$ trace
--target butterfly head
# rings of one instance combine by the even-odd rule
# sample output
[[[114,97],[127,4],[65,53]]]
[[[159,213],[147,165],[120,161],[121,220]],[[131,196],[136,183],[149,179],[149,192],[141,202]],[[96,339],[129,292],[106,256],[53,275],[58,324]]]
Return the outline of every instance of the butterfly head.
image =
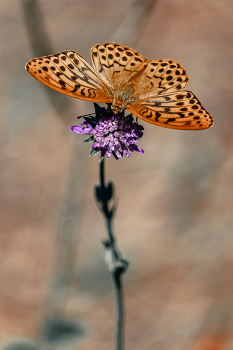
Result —
[[[111,108],[114,114],[118,114],[123,112],[126,107],[126,106],[129,102],[129,97],[131,94],[132,88],[130,87],[125,91],[120,93],[115,96],[114,97],[113,102]]]
[[[123,112],[125,108],[121,105],[117,103],[115,105],[114,102],[111,106],[111,108],[114,114],[118,114]]]

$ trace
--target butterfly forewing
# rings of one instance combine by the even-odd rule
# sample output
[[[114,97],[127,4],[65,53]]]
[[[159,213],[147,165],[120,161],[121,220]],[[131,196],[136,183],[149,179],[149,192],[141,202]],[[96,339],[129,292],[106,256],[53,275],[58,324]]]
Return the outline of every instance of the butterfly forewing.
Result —
[[[162,94],[166,94],[182,90],[187,86],[188,78],[186,72],[182,66],[178,63],[172,60],[160,59],[162,60],[153,60],[149,61],[147,66],[141,79],[145,80],[143,85],[144,89],[143,94],[140,95],[138,99],[143,100],[147,99],[151,96],[153,97],[155,93],[158,95]]]
[[[113,89],[117,91],[121,90],[131,80],[141,72],[145,69],[148,61],[141,55],[136,51],[135,51],[130,48],[114,43],[109,43],[105,44],[99,44],[93,47],[91,51],[92,59],[94,65],[96,69],[99,73],[103,79],[111,84]]]
[[[111,103],[109,88],[104,83],[99,75],[84,58],[73,51],[66,51],[49,56],[37,58],[28,62],[25,69],[35,78],[44,84],[55,90],[76,98],[98,102]]]
[[[176,129],[187,130],[199,130],[208,128],[213,125],[213,119],[209,113],[203,108],[200,102],[192,92],[188,91],[181,91],[181,92],[164,95],[155,96],[147,101],[140,101],[127,106],[127,109],[136,116],[148,122],[159,126]]]

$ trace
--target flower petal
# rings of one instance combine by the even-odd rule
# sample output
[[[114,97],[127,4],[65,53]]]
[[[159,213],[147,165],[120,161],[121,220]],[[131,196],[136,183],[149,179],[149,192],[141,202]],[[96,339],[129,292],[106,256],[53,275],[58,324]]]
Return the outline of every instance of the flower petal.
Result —
[[[81,134],[90,134],[93,129],[81,127],[82,126],[72,126],[71,129],[73,132]]]

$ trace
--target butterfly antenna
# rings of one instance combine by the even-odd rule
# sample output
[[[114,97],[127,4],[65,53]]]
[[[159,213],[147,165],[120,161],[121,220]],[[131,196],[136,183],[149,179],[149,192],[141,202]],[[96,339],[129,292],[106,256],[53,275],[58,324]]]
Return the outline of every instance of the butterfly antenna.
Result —
[[[95,115],[97,113],[94,112],[89,114],[88,114],[77,117],[77,119],[78,119],[82,118],[86,116]]]

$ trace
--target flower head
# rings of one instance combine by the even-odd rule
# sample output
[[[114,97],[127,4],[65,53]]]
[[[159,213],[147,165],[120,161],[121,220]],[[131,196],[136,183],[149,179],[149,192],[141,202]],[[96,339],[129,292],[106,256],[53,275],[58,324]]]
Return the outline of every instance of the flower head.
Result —
[[[130,156],[130,152],[135,151],[139,153],[145,153],[142,149],[136,145],[138,139],[142,137],[144,127],[135,122],[131,114],[125,117],[122,113],[116,115],[109,109],[101,108],[95,103],[96,116],[91,118],[89,117],[84,117],[85,121],[81,125],[83,126],[74,126],[71,128],[73,132],[81,134],[87,134],[91,136],[84,142],[93,142],[90,156],[100,152],[100,158],[106,154],[108,158],[113,154],[117,159],[121,159],[123,155]]]

